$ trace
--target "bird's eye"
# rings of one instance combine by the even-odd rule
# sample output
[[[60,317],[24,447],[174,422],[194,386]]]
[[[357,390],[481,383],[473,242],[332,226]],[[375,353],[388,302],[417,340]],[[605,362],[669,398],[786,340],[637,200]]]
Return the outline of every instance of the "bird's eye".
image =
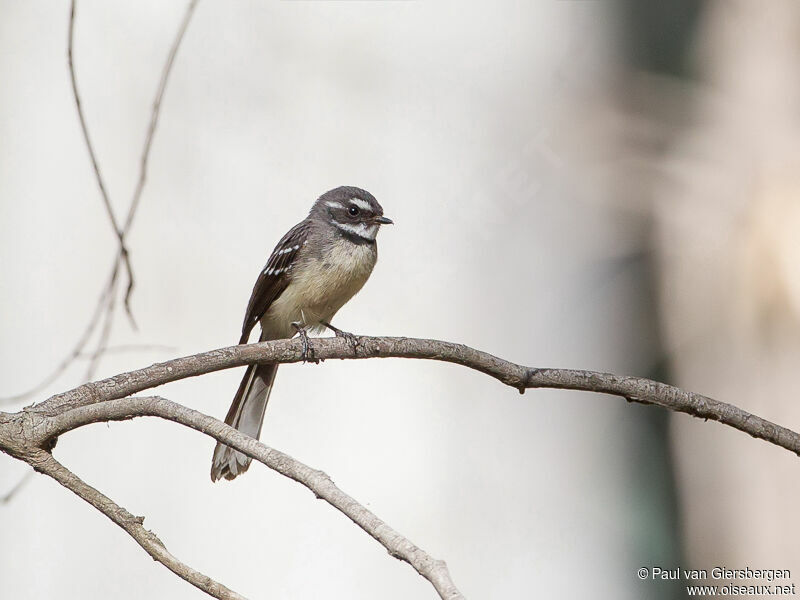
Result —
[[[358,215],[360,211],[359,211],[358,207],[352,206],[350,207],[349,207],[348,211],[351,216],[356,216]]]

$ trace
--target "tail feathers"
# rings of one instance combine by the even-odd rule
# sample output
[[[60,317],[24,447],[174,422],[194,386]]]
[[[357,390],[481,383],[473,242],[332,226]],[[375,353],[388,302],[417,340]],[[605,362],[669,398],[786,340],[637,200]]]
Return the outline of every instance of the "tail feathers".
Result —
[[[245,373],[226,417],[225,423],[254,438],[259,439],[266,408],[277,370],[277,365],[250,365]],[[243,454],[223,444],[218,442],[215,448],[212,461],[211,474],[212,482],[224,478],[230,480],[245,472],[249,467],[251,459]]]

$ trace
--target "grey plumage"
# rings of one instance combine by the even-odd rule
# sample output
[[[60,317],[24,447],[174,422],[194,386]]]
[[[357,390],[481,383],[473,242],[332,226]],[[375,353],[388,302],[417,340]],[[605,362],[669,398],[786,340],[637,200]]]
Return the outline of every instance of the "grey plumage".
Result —
[[[255,284],[244,320],[239,343],[246,343],[257,322],[262,326],[260,341],[288,338],[295,334],[295,323],[312,330],[330,322],[336,313],[366,282],[377,260],[376,236],[381,224],[390,224],[377,200],[365,190],[345,186],[326,192],[314,204],[307,218],[291,229],[276,246]],[[226,417],[226,423],[255,438],[259,437],[267,404],[277,370],[277,365],[249,365]],[[248,469],[250,458],[218,442],[212,460],[211,477],[213,481],[223,478],[231,480]]]

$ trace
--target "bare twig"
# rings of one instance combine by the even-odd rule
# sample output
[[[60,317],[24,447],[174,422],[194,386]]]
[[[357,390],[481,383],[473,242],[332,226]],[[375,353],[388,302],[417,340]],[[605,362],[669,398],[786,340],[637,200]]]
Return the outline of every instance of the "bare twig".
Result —
[[[522,392],[530,388],[549,388],[597,392],[620,396],[634,402],[659,406],[701,418],[717,421],[800,455],[800,434],[731,405],[708,397],[644,378],[581,370],[534,368],[516,364],[460,344],[434,340],[407,338],[358,336],[355,348],[345,340],[337,338],[320,338],[313,341],[315,355],[319,360],[388,357],[436,360],[458,364],[484,373]],[[120,398],[173,381],[251,363],[290,363],[303,361],[302,344],[297,340],[279,340],[255,344],[232,346],[169,361],[85,385],[52,397],[36,407],[44,413],[57,412],[94,402]]]
[[[128,211],[123,229],[123,236],[128,233],[135,217],[146,181],[149,156],[160,114],[161,105],[172,68],[183,38],[196,8],[198,0],[191,0],[188,5],[178,31],[169,51],[166,61],[163,67],[153,104],[149,123],[140,160],[139,176]],[[130,278],[125,292],[124,303],[126,310],[130,311],[129,302],[134,286],[134,280]]]
[[[74,29],[76,9],[76,0],[71,1],[68,32],[68,43],[67,54],[71,85],[83,136],[101,195],[108,217],[119,243],[119,253],[116,261],[122,260],[126,269],[129,287],[132,287],[134,279],[128,249],[125,243],[123,230],[118,224],[97,159],[86,122],[76,78],[73,55],[74,41]],[[131,323],[135,326],[132,313],[126,301],[126,309]],[[108,287],[112,287],[110,283]]]
[[[76,78],[73,55],[74,41],[74,30],[76,10],[76,0],[72,0],[70,7],[67,54],[71,85],[83,136],[105,208],[109,219],[121,245],[124,246],[123,233],[117,222],[97,159],[86,122]]]
[[[125,234],[129,231],[138,208],[144,186],[146,181],[149,155],[160,114],[161,105],[169,78],[170,73],[182,41],[199,0],[190,0],[177,33],[164,64],[154,100],[149,123],[140,161],[139,177],[129,208],[123,230]],[[130,291],[129,289],[126,293],[126,303]]]
[[[246,600],[242,596],[187,565],[170,553],[156,535],[143,527],[144,518],[135,516],[89,485],[60,463],[48,451],[40,450],[31,455],[28,460],[35,470],[45,474],[52,478],[97,509],[125,531],[155,560],[163,564],[174,573],[199,589],[220,600]]]
[[[78,86],[74,62],[74,34],[76,15],[76,0],[72,0],[70,7],[67,51],[68,65],[73,96],[83,137],[105,209],[118,242],[118,246],[112,271],[99,297],[94,311],[85,330],[67,356],[42,380],[30,389],[22,393],[0,398],[0,404],[17,403],[33,397],[55,381],[80,357],[100,322],[104,319],[104,325],[96,346],[92,352],[86,380],[91,379],[100,360],[108,348],[116,305],[116,296],[120,265],[124,266],[127,279],[124,298],[125,311],[134,330],[136,325],[130,305],[130,298],[135,285],[135,281],[125,237],[129,232],[139,205],[146,181],[148,161],[159,118],[161,106],[170,74],[182,41],[199,0],[190,0],[170,49],[160,77],[154,100],[140,160],[140,172],[124,224],[121,228],[114,212],[89,131]]]

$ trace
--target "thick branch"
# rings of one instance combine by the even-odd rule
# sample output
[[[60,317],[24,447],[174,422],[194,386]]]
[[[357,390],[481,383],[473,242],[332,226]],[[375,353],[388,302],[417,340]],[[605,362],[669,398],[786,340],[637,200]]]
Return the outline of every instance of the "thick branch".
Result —
[[[215,419],[189,408],[160,397],[136,397],[113,400],[79,407],[47,420],[37,433],[40,445],[45,445],[49,439],[90,423],[125,420],[140,416],[155,416],[181,424],[211,436],[308,488],[316,495],[343,513],[368,534],[384,546],[391,556],[409,563],[419,574],[429,580],[443,600],[464,599],[451,580],[446,564],[442,561],[434,559],[336,486],[327,474],[309,467],[290,456],[267,446]],[[172,570],[183,577],[176,569],[165,563]]]
[[[163,564],[178,576],[210,595],[221,600],[246,600],[244,597],[183,563],[171,554],[157,536],[143,527],[143,517],[136,517],[97,490],[90,486],[61,464],[48,451],[40,450],[26,458],[34,469],[49,476],[90,504],[127,532],[153,559]]]
[[[723,402],[648,379],[590,371],[525,367],[463,345],[427,339],[362,336],[355,347],[342,338],[322,338],[313,341],[314,354],[319,360],[333,359],[389,357],[437,360],[462,365],[486,374],[522,392],[528,388],[552,388],[606,393],[623,397],[630,401],[659,406],[700,418],[715,420],[800,455],[800,435],[791,430]],[[173,381],[252,363],[289,363],[302,361],[302,346],[298,340],[280,340],[256,344],[233,346],[169,361],[85,385],[52,397],[35,408],[38,413],[51,414],[97,402],[122,398]]]

